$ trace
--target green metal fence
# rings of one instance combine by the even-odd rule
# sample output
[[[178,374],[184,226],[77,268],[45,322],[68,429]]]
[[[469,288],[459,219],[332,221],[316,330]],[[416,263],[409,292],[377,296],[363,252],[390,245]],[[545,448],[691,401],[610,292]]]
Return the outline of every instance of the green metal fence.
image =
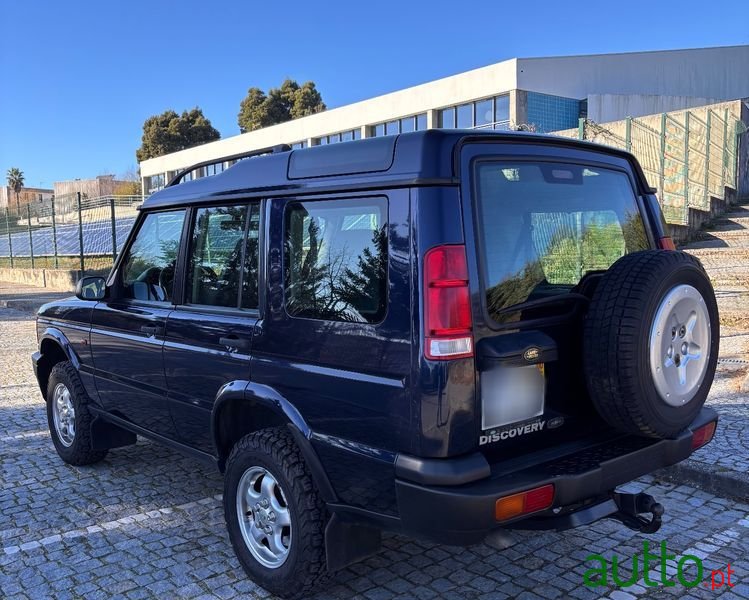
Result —
[[[107,196],[88,199],[83,193],[56,196],[48,200],[23,203],[11,199],[11,203],[0,212],[0,267],[29,268],[59,268],[79,270],[83,272],[101,272],[110,268],[132,225],[142,200],[141,196]]]
[[[738,173],[738,151],[739,135],[747,130],[741,121],[725,110],[707,109],[704,119],[694,111],[685,111],[674,114],[661,114],[659,127],[654,127],[652,118],[648,124],[643,118],[627,118],[619,128],[611,124],[605,126],[581,119],[577,132],[579,138],[631,151],[639,160],[650,185],[658,190],[658,195],[667,223],[688,225],[689,208],[710,211],[711,198],[725,198],[726,187],[736,188]]]

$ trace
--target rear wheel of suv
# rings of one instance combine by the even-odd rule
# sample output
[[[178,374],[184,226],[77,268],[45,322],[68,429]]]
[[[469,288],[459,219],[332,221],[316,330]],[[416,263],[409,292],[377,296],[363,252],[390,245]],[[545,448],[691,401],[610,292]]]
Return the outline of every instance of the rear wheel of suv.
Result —
[[[291,434],[284,428],[270,428],[244,436],[234,447],[227,462],[224,490],[224,509],[229,535],[236,554],[247,574],[257,583],[272,593],[289,599],[306,598],[327,576],[324,545],[325,505],[318,493],[303,457]]]
[[[107,450],[92,450],[91,427],[92,416],[88,409],[90,401],[76,370],[68,360],[55,365],[50,373],[46,395],[48,424],[52,440],[59,455],[66,463],[79,466],[100,462],[107,454]]]
[[[719,342],[719,322],[717,306],[712,286],[699,261],[689,254],[673,251],[644,251],[626,255],[618,260],[601,279],[591,301],[585,321],[584,360],[587,384],[594,406],[606,422],[624,432],[659,438],[673,437],[692,422],[704,404],[715,373]]]

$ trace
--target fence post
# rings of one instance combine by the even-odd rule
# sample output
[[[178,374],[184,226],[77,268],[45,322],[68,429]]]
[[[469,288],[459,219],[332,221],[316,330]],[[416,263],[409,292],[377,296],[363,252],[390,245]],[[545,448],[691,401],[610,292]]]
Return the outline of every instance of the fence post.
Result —
[[[116,222],[115,217],[115,199],[110,197],[110,202],[112,237],[112,253],[113,261],[116,259],[117,249]]]
[[[9,253],[10,261],[10,265],[12,269],[14,266],[14,262],[12,244],[12,236],[10,228],[9,210],[9,206],[6,206],[5,217],[6,215],[6,227],[8,234]]]
[[[687,208],[689,205],[689,143],[690,119],[690,111],[686,111],[685,118],[685,130],[684,134],[685,138],[684,143],[684,187],[685,201]]]
[[[585,118],[579,118],[578,121],[578,139],[583,140],[585,139]]]
[[[706,134],[706,146],[705,169],[705,205],[709,207],[710,201],[709,183],[710,167],[711,141],[711,122],[712,110],[708,109],[707,113]]]
[[[632,117],[627,117],[626,120],[625,138],[626,150],[631,153],[631,131]]]
[[[732,177],[732,187],[738,189],[739,158],[740,144],[741,128],[742,122],[736,119],[734,130],[735,128],[733,143]]]
[[[80,265],[81,277],[83,277],[85,269],[84,260],[84,245],[82,223],[82,202],[81,193],[80,190],[77,194],[78,223],[79,227],[79,238],[80,260]]]
[[[29,239],[30,250],[31,264],[31,268],[34,269],[35,267],[35,263],[33,245],[33,238],[31,226],[31,217],[30,204],[27,204],[27,224]]]
[[[661,118],[660,149],[660,185],[661,201],[663,201],[665,190],[665,165],[666,143],[666,121],[667,117],[665,113],[662,113]]]
[[[721,172],[721,196],[725,199],[726,195],[725,191],[726,179],[727,155],[727,146],[728,124],[728,109],[724,109],[723,146]]]
[[[58,247],[57,243],[56,224],[56,218],[55,199],[54,194],[51,199],[51,206],[52,228],[53,251],[54,255],[54,265],[55,269],[59,268]]]

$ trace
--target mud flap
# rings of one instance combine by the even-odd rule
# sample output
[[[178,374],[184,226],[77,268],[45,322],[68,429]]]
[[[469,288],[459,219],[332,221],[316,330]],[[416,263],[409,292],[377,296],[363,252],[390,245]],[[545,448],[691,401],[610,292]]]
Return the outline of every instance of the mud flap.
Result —
[[[135,444],[137,440],[136,434],[110,423],[99,417],[96,417],[91,424],[91,440],[92,450],[103,450],[117,448]]]
[[[381,530],[357,523],[351,523],[341,519],[339,515],[334,513],[325,529],[325,542],[327,567],[329,571],[337,571],[376,553],[381,549]]]

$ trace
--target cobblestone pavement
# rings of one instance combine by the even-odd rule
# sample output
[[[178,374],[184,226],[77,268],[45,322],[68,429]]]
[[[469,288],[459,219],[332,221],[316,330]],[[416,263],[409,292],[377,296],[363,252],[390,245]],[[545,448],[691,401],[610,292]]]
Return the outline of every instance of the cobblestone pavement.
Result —
[[[141,440],[136,446],[112,451],[102,463],[91,467],[71,467],[59,461],[48,435],[43,405],[28,359],[35,346],[32,319],[25,313],[0,309],[0,533],[0,599],[77,598],[269,598],[269,594],[246,579],[236,560],[226,536],[220,503],[221,479],[216,472],[165,448]],[[630,486],[652,494],[666,506],[665,524],[659,533],[647,537],[608,520],[567,532],[513,532],[514,544],[500,551],[485,544],[465,549],[435,545],[392,535],[385,536],[383,552],[337,574],[328,587],[315,598],[393,599],[612,598],[622,600],[633,597],[749,598],[749,503],[721,498],[685,485],[660,482],[650,476]],[[732,585],[711,591],[705,584],[689,589],[679,582],[674,560],[667,562],[666,581],[674,586],[647,587],[640,571],[636,585],[615,588],[609,571],[608,585],[592,589],[582,585],[585,570],[601,565],[585,558],[595,552],[610,560],[615,552],[624,566],[619,579],[628,580],[634,554],[641,554],[644,539],[654,546],[666,539],[669,554],[698,556],[704,563],[703,577],[709,579],[711,570],[732,568]],[[696,578],[695,566],[683,572],[687,581]],[[650,581],[661,581],[659,571],[650,574]]]
[[[681,466],[695,466],[703,471],[728,477],[749,498],[749,394],[742,390],[749,368],[749,207],[738,206],[716,221],[709,231],[701,232],[699,240],[683,248],[701,260],[714,285],[721,315],[721,343],[719,364],[708,402],[720,413],[721,417],[718,433],[713,443],[696,453]]]

